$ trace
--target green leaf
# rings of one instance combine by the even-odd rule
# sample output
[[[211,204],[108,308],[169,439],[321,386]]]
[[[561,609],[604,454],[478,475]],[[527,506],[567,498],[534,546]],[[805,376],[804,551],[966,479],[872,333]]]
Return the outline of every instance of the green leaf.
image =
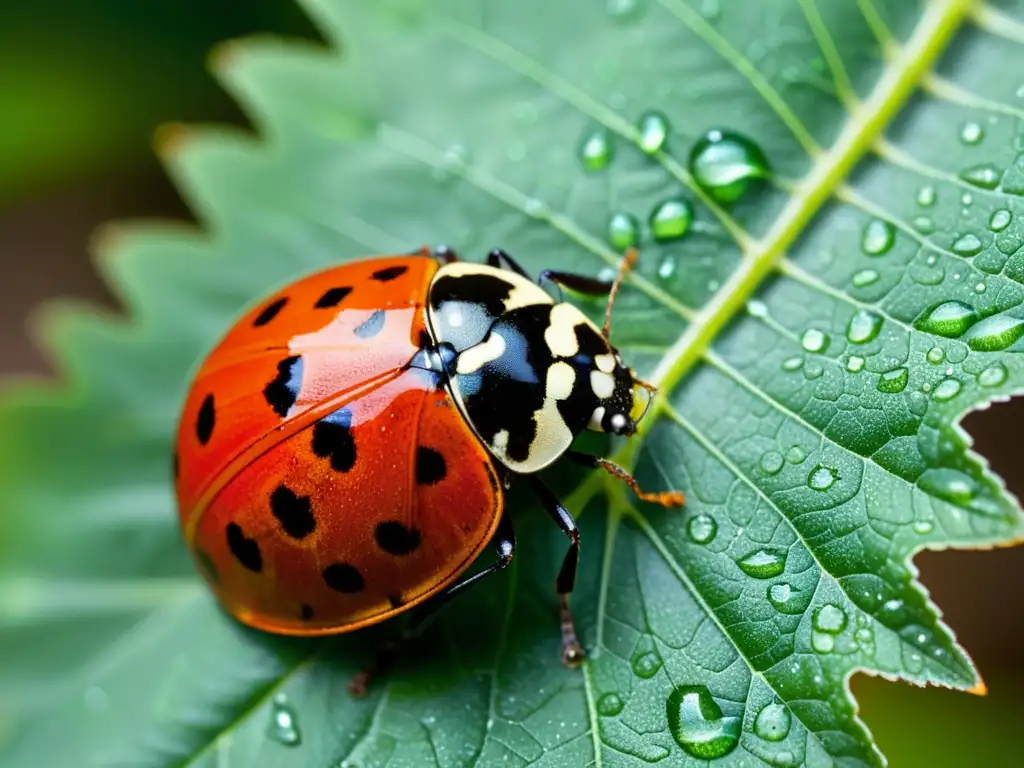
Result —
[[[1020,511],[958,429],[962,414],[1022,388],[1024,149],[1014,97],[1024,15],[1019,3],[774,0],[722,3],[711,0],[488,0],[306,0],[338,54],[291,42],[254,41],[225,48],[216,61],[218,75],[253,117],[262,140],[214,129],[167,131],[163,155],[211,235],[168,227],[112,228],[100,241],[104,271],[131,310],[132,323],[68,309],[50,314],[47,339],[72,384],[67,390],[16,388],[0,413],[5,572],[0,601],[0,736],[7,765],[223,766],[306,765],[683,764],[688,755],[729,764],[882,764],[845,685],[854,670],[933,685],[982,690],[979,675],[930,602],[908,559],[920,549],[1010,544],[1024,533]],[[300,273],[356,257],[444,242],[473,257],[501,245],[530,267],[596,272],[616,266],[619,254],[605,239],[614,213],[643,221],[639,270],[618,303],[613,338],[635,365],[662,388],[657,410],[628,444],[607,446],[646,486],[686,491],[684,511],[652,509],[603,476],[556,478],[583,527],[584,557],[574,607],[590,658],[580,672],[560,667],[553,579],[566,541],[521,498],[520,547],[512,568],[444,612],[435,627],[365,699],[352,700],[343,686],[389,628],[304,643],[244,630],[221,614],[195,577],[179,538],[169,483],[171,434],[190,369],[243,305]],[[778,175],[767,186],[702,190],[687,170],[690,148],[712,127],[752,138]],[[661,202],[682,197],[693,207],[686,237],[656,243],[646,221]],[[668,119],[664,146],[656,124],[634,125],[650,109]],[[628,242],[629,218],[618,215],[613,241]],[[667,234],[686,205],[656,223]]]

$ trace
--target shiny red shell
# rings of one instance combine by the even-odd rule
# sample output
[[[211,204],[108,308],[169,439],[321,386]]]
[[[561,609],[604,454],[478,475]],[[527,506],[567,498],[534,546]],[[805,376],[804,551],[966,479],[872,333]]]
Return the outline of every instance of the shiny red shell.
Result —
[[[244,623],[277,633],[306,635],[344,632],[375,623],[425,600],[452,583],[489,543],[502,513],[503,495],[489,455],[470,429],[446,389],[429,372],[405,366],[428,339],[425,305],[437,262],[424,256],[379,257],[326,270],[289,285],[245,314],[201,364],[184,407],[177,441],[176,484],[181,527],[200,569],[224,606]]]

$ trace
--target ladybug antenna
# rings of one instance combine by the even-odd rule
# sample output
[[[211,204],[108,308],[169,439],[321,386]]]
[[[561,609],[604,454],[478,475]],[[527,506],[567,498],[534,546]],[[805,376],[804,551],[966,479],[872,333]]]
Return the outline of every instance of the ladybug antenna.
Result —
[[[631,247],[625,252],[617,275],[611,287],[608,298],[605,315],[605,319],[602,331],[603,335],[608,339],[610,332],[612,310],[621,285],[626,275],[634,265],[638,257],[638,252],[635,247]]]

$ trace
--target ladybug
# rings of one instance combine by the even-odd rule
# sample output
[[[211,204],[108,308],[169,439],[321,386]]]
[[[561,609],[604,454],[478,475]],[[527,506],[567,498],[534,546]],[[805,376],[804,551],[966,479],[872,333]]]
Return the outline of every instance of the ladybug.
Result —
[[[643,493],[623,469],[605,459],[572,451],[573,439],[586,429],[630,436],[648,407],[653,389],[627,368],[608,339],[610,313],[619,284],[637,254],[629,252],[615,282],[546,270],[536,282],[505,251],[492,250],[484,264],[465,262],[445,247],[407,255],[376,257],[326,269],[287,286],[243,315],[199,367],[182,412],[175,454],[175,478],[180,524],[196,565],[226,610],[247,625],[282,635],[338,634],[375,624],[419,605],[413,625],[457,593],[511,563],[516,539],[505,508],[504,493],[515,478],[525,478],[570,542],[555,585],[561,598],[562,660],[572,666],[584,658],[567,604],[577,570],[579,535],[574,519],[536,473],[563,457],[618,475],[643,498],[671,507],[683,504],[679,492]],[[575,305],[552,298],[560,285],[578,293],[609,296],[604,329],[597,328]],[[469,576],[465,572],[491,543],[499,559]],[[353,684],[356,691],[364,688],[368,674]]]

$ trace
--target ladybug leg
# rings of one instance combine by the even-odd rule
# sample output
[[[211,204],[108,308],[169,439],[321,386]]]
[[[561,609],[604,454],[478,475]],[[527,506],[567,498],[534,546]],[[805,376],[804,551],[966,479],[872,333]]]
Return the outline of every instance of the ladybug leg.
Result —
[[[587,296],[607,296],[611,291],[615,282],[605,281],[590,277],[577,274],[550,270],[545,270],[540,273],[538,283],[543,287],[544,283],[549,282]]]
[[[368,666],[355,675],[348,685],[349,692],[354,696],[361,696],[365,694],[371,681],[390,668],[394,663],[403,644],[418,636],[432,617],[453,598],[491,573],[505,568],[512,562],[516,544],[516,537],[511,521],[507,515],[503,515],[495,535],[494,542],[499,559],[487,567],[474,574],[465,577],[415,608],[411,612],[409,622],[399,638],[389,641],[380,648],[374,661]]]
[[[578,667],[586,656],[578,639],[572,614],[568,605],[568,596],[573,590],[575,584],[579,555],[580,540],[578,528],[572,516],[546,484],[536,477],[530,477],[534,490],[546,510],[570,541],[569,548],[564,558],[556,580],[556,590],[560,597],[560,622],[562,641],[561,659],[566,667]]]
[[[510,255],[504,249],[496,248],[490,251],[486,258],[486,265],[492,267],[510,270],[531,281],[534,280],[525,269]]]
[[[589,468],[601,469],[626,483],[641,500],[667,507],[681,507],[685,503],[684,495],[678,491],[646,492],[641,489],[635,479],[622,467],[609,460],[574,451],[567,451],[565,455],[569,459]]]

